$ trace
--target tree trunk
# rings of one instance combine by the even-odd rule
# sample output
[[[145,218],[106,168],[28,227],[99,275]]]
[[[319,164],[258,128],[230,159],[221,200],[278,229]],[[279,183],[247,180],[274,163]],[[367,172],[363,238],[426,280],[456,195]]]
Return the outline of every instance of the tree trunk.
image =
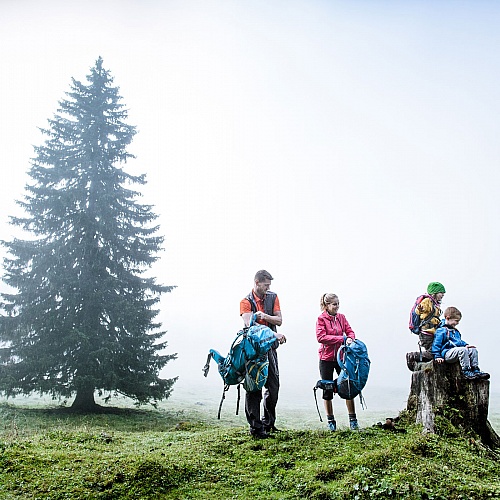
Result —
[[[81,388],[77,390],[75,399],[71,407],[74,410],[82,411],[87,412],[91,412],[95,411],[101,407],[95,403],[94,394],[94,388]]]
[[[500,438],[493,429],[488,421],[489,391],[490,384],[489,380],[468,380],[463,377],[458,363],[449,364],[445,363],[441,364],[430,361],[416,364],[415,370],[412,374],[410,393],[407,404],[407,409],[411,414],[415,413],[415,422],[424,426],[424,432],[434,433],[437,429],[436,420],[437,416],[445,418],[458,428],[473,430],[487,446],[500,447]]]

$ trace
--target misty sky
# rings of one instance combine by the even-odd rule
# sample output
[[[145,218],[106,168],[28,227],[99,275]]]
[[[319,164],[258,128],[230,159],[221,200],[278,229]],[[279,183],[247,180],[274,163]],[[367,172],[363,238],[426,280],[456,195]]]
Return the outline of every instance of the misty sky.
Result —
[[[320,296],[326,292],[338,293],[343,311],[357,335],[368,344],[372,366],[369,384],[409,389],[410,377],[403,355],[417,346],[407,327],[410,307],[429,281],[441,281],[447,289],[443,304],[456,306],[464,313],[460,329],[464,338],[478,346],[481,369],[492,373],[491,392],[499,392],[500,364],[496,359],[498,330],[495,314],[498,298],[500,122],[500,3],[492,1],[284,1],[236,0],[24,1],[0,1],[0,142],[3,178],[0,187],[0,239],[10,239],[14,233],[7,216],[18,213],[14,201],[22,197],[33,148],[44,140],[37,127],[46,127],[71,84],[71,78],[83,80],[100,55],[115,80],[138,133],[129,151],[137,156],[126,168],[132,174],[148,173],[142,202],[154,204],[165,240],[164,251],[152,272],[164,284],[179,287],[162,299],[160,317],[168,333],[169,349],[180,357],[165,368],[165,376],[180,375],[179,387],[221,388],[214,364],[207,380],[200,375],[209,348],[225,353],[241,324],[238,301],[250,291],[255,270],[265,268],[275,276],[272,288],[280,297],[287,344],[279,349],[283,398],[307,399],[318,376],[315,328]]]

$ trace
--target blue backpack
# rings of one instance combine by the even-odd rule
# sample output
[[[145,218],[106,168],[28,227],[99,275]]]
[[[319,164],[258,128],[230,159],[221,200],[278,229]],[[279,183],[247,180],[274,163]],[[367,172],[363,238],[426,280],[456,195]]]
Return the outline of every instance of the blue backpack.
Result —
[[[361,392],[367,382],[370,366],[370,361],[368,357],[368,352],[365,344],[361,341],[357,339],[347,346],[344,338],[344,343],[339,350],[337,354],[337,359],[338,363],[341,368],[341,372],[336,380],[337,384],[337,392],[340,397],[344,399],[352,399],[359,394],[361,402],[363,403]]]
[[[210,349],[205,366],[202,370],[206,378],[208,374],[211,358],[215,360],[218,366],[218,371],[224,383],[224,388],[218,414],[219,420],[223,402],[225,398],[225,394],[233,384],[238,386],[238,397],[236,414],[238,414],[240,395],[240,383],[249,392],[260,390],[266,384],[268,373],[268,366],[267,353],[272,347],[276,340],[274,332],[269,328],[263,325],[253,323],[254,319],[252,319],[251,325],[238,332],[230,347],[228,355],[224,357],[216,350]]]
[[[336,380],[319,380],[313,389],[319,416],[322,422],[321,416],[317,402],[316,393],[316,389],[331,390],[344,399],[354,399],[358,394],[363,408],[365,404],[361,391],[365,386],[367,381],[370,368],[370,362],[366,345],[362,341],[355,339],[351,344],[346,344],[346,337],[344,334],[344,342],[337,354],[337,361],[341,369],[340,373]]]

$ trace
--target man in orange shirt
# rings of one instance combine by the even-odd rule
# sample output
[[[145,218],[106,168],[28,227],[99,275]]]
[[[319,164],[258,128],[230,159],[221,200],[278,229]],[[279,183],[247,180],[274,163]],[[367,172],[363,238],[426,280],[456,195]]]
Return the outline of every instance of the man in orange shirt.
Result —
[[[275,428],[276,412],[276,405],[278,400],[279,386],[279,375],[277,354],[276,350],[278,346],[286,341],[285,335],[277,333],[277,326],[281,326],[282,318],[278,296],[269,290],[273,278],[270,273],[264,270],[260,270],[255,274],[253,290],[240,302],[240,314],[244,322],[245,327],[249,326],[253,315],[255,314],[257,322],[266,326],[275,332],[277,340],[273,348],[268,351],[269,368],[267,381],[265,385],[266,390],[264,396],[264,418],[260,419],[260,405],[262,398],[262,390],[246,393],[245,406],[245,414],[250,427],[250,434],[257,438],[267,438],[269,432],[279,430]]]

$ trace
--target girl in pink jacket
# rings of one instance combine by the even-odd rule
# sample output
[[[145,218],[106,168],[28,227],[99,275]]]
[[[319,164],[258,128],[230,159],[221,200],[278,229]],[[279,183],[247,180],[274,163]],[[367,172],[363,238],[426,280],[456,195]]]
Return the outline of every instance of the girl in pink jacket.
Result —
[[[320,375],[322,380],[333,380],[334,370],[338,375],[340,372],[340,367],[337,361],[337,353],[344,340],[344,333],[347,337],[347,343],[350,343],[355,338],[355,334],[344,315],[338,313],[339,305],[339,301],[338,296],[332,293],[326,293],[321,297],[320,304],[322,312],[318,318],[316,324],[316,335],[317,339],[320,344],[319,353],[319,367]],[[323,390],[323,397],[325,410],[327,414],[328,426],[331,431],[336,431],[336,423],[333,410],[333,390]],[[354,400],[346,400],[346,404],[348,412],[350,429],[355,430],[359,429],[355,409]]]

